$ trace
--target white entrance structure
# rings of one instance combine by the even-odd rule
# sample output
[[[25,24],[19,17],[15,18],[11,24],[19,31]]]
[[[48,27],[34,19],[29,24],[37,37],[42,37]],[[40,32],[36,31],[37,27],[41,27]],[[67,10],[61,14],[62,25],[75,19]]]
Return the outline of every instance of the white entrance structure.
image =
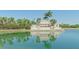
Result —
[[[48,30],[57,29],[61,29],[61,27],[59,27],[59,24],[55,24],[54,26],[51,26],[50,20],[40,20],[40,22],[38,24],[34,25],[31,26],[31,30]]]
[[[38,25],[38,29],[41,30],[50,30],[51,29],[51,25],[50,21],[46,20],[41,20],[39,24]]]

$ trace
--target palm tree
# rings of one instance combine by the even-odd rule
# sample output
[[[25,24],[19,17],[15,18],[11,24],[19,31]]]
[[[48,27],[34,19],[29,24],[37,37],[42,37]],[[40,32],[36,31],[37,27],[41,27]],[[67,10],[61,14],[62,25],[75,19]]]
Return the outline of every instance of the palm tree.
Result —
[[[3,20],[1,16],[0,18],[0,24],[2,25],[3,24]]]
[[[7,23],[8,19],[7,17],[2,17],[3,23],[5,25]]]
[[[52,17],[52,12],[50,10],[46,13],[45,13],[43,18],[46,19],[50,19],[48,18]]]
[[[0,18],[0,29],[4,28],[3,27],[3,20],[1,16]]]
[[[40,23],[41,18],[37,18],[36,22],[38,23],[36,24]]]
[[[36,23],[33,19],[31,22],[31,26],[33,24],[37,24]]]
[[[16,23],[15,18],[11,17],[9,19],[8,17],[7,25],[6,23],[7,28],[11,29],[15,28]]]
[[[26,29],[30,29],[31,25],[31,21],[27,19],[26,18],[26,23],[25,27]]]
[[[18,28],[28,28],[26,29],[30,28],[31,24],[30,20],[29,20],[25,18],[21,19],[19,19],[17,20]]]
[[[15,21],[16,20],[12,17],[11,17],[9,18],[8,19],[8,23],[14,23]]]
[[[54,26],[55,25],[57,21],[55,19],[51,19],[50,21],[52,26]]]
[[[49,41],[53,41],[52,42],[56,40],[55,36],[54,35],[50,35],[49,39],[51,40]]]
[[[8,18],[6,17],[2,17],[2,27],[3,29],[6,28],[6,25],[8,21]]]
[[[54,29],[54,25],[55,25],[57,21],[55,19],[51,19],[50,21],[52,26],[53,26],[53,30]]]

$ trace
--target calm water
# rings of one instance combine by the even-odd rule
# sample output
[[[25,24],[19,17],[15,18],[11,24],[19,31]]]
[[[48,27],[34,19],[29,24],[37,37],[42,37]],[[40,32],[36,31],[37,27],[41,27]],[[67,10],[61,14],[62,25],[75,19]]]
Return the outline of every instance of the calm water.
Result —
[[[6,34],[0,35],[0,48],[7,48],[5,49],[10,48],[10,49],[13,48],[18,48],[22,49],[20,48],[34,49],[45,49],[46,47],[46,49],[50,48],[55,49],[65,49],[63,48],[67,49],[65,48],[69,49],[70,47],[70,49],[75,48],[73,49],[78,48],[79,48],[79,30],[66,30],[62,32],[32,32],[18,33]]]

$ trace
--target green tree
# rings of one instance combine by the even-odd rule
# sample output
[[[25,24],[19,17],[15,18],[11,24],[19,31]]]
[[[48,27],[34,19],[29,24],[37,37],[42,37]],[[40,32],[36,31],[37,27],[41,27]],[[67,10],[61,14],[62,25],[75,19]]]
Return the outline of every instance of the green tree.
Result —
[[[51,11],[50,10],[46,13],[45,13],[43,18],[46,19],[48,19],[53,16]]]
[[[38,23],[36,24],[40,23],[41,18],[37,18],[36,22]]]
[[[51,19],[50,21],[52,26],[54,26],[55,25],[57,21],[55,19]]]
[[[33,24],[37,24],[36,23],[33,19],[31,22],[31,26]]]

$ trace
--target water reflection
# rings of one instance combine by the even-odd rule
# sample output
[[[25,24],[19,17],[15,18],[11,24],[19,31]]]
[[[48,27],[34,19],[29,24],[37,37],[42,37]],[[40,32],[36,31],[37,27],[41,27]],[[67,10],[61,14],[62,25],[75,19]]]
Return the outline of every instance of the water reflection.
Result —
[[[1,34],[0,37],[0,48],[4,47],[5,44],[12,45],[13,45],[15,40],[20,43],[23,43],[29,40],[30,34],[30,32],[27,32],[23,33],[18,33],[6,34]]]
[[[52,43],[54,43],[57,37],[60,33],[61,32],[46,32],[42,31],[44,32],[29,32],[19,33],[5,34],[1,34],[0,37],[0,48],[2,48],[7,45],[10,46],[15,45],[15,43],[20,43],[24,44],[24,42],[27,43],[28,42],[27,46],[28,45],[29,46],[31,43],[33,45],[35,40],[36,44],[41,44],[42,43],[43,48],[52,48]],[[31,38],[33,37],[31,36],[35,36],[35,38]],[[32,40],[34,39],[34,41]],[[20,45],[20,47],[21,47],[21,46]],[[25,47],[26,49],[26,46]],[[31,47],[32,47],[32,46],[31,45]],[[15,48],[15,47],[14,46],[14,48]],[[27,47],[27,48],[28,48],[29,47]]]
[[[42,32],[31,32],[31,35],[35,35],[36,37],[36,43],[44,42],[43,43],[45,48],[52,48],[52,43],[56,40],[57,36],[62,32],[54,32],[46,31],[48,32],[44,31]]]

